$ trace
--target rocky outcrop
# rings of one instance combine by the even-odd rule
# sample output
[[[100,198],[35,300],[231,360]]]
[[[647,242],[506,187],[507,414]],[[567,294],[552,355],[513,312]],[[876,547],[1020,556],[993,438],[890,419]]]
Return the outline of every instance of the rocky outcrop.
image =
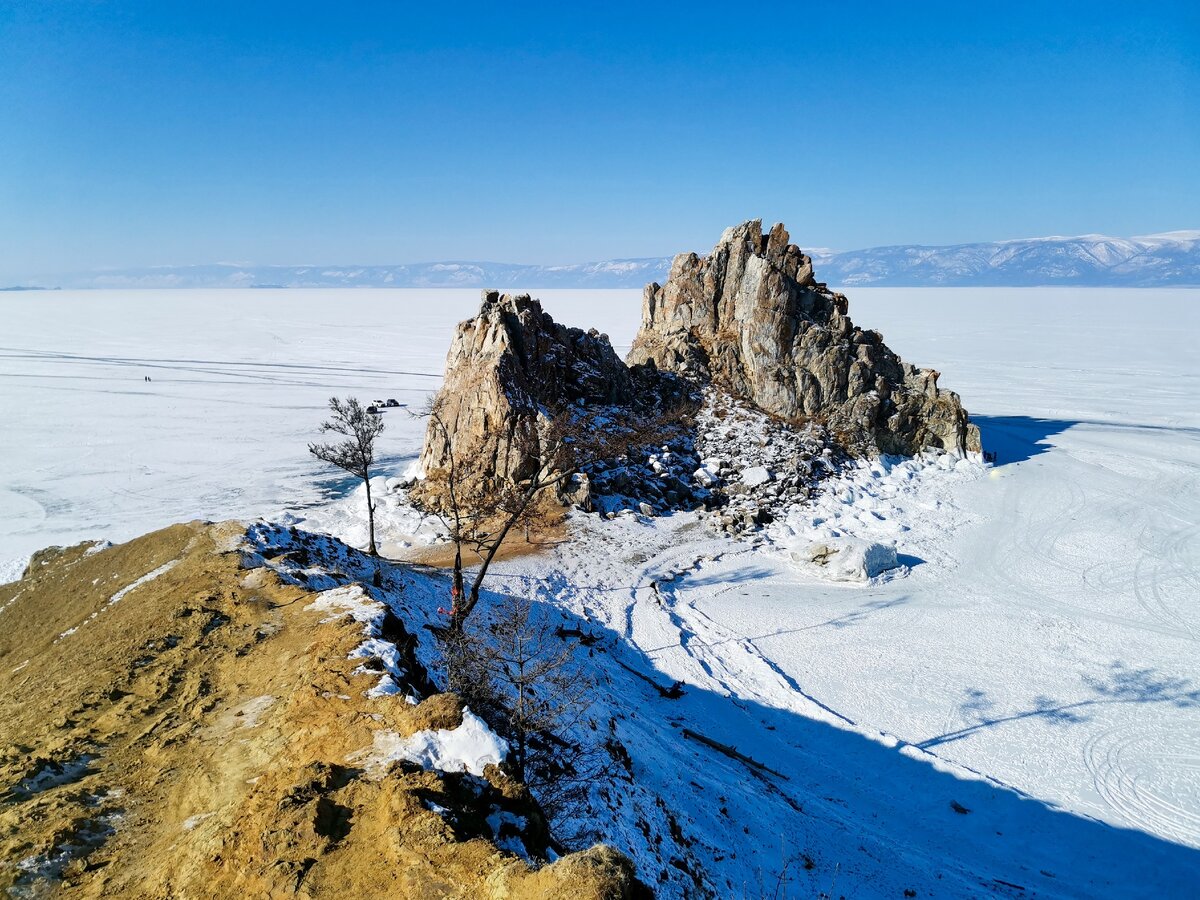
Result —
[[[447,437],[453,437],[455,462],[474,473],[518,480],[527,475],[532,463],[527,435],[548,410],[581,403],[586,406],[632,404],[635,394],[629,370],[615,353],[606,335],[558,324],[527,294],[513,296],[485,290],[478,316],[459,324],[447,356],[445,382],[435,402],[442,424],[430,420],[419,464],[425,475],[434,476],[451,465],[451,447]]]
[[[638,493],[657,510],[695,508],[709,493],[677,479],[665,479],[655,454],[674,452],[685,460],[693,445],[683,412],[695,406],[698,397],[683,379],[650,366],[629,367],[615,354],[606,334],[558,325],[529,294],[512,296],[485,290],[478,316],[459,324],[448,355],[444,385],[435,398],[419,463],[424,479],[413,485],[410,497],[423,507],[445,507],[449,472],[453,464],[460,489],[492,479],[523,480],[539,466],[542,443],[550,431],[568,429],[584,470],[558,486],[559,501],[591,511],[598,494]],[[612,458],[599,458],[610,449]]]
[[[980,437],[955,393],[937,387],[938,372],[906,364],[884,344],[880,333],[855,327],[847,314],[847,299],[815,280],[811,260],[793,244],[781,223],[765,235],[756,219],[727,230],[706,259],[689,252],[675,257],[666,285],[650,284],[644,291],[642,324],[627,361],[631,364],[647,363],[720,387],[791,423],[820,422],[848,449],[910,455],[930,447],[958,452],[980,452]]]
[[[608,455],[593,453],[572,481],[560,487],[560,501],[611,516],[626,510],[651,515],[675,509],[720,509],[719,526],[732,534],[757,529],[778,509],[805,500],[846,455],[913,454],[929,448],[962,453],[980,451],[979,435],[955,393],[938,388],[938,372],[907,365],[883,343],[880,333],[855,327],[847,314],[847,299],[815,280],[811,260],[792,243],[782,224],[763,235],[759,221],[728,229],[708,258],[686,253],[675,258],[667,283],[645,288],[642,326],[625,363],[616,356],[605,334],[557,325],[530,296],[484,292],[479,315],[459,325],[448,354],[445,383],[437,397],[419,463],[426,479],[414,486],[411,498],[424,507],[441,506],[452,461],[462,484],[479,478],[521,481],[537,466],[538,445],[550,415],[568,408],[585,430],[636,431],[648,411],[670,407],[677,417],[641,446],[625,439]]]

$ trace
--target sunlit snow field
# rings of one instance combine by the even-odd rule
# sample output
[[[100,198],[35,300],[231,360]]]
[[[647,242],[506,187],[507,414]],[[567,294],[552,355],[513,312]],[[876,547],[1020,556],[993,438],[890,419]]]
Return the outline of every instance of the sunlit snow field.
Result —
[[[864,586],[826,585],[794,570],[779,549],[735,545],[713,562],[667,525],[619,524],[612,541],[647,546],[642,563],[622,573],[613,558],[526,560],[506,566],[507,577],[534,583],[551,564],[581,587],[563,600],[624,633],[665,675],[784,708],[790,692],[810,699],[846,728],[885,735],[1066,809],[1200,849],[1200,353],[1200,290],[856,289],[848,293],[854,322],[879,330],[903,359],[940,370],[942,386],[959,392],[998,460],[994,467],[919,474],[868,472],[846,489],[839,513],[864,537],[895,541],[908,574]],[[477,308],[477,290],[34,292],[0,296],[0,578],[13,578],[33,549],[91,538],[122,540],[181,519],[289,515],[360,541],[348,486],[306,455],[330,394],[397,400],[413,409],[437,386],[453,325]],[[623,354],[639,324],[639,291],[537,291],[558,321],[606,331]],[[670,634],[637,600],[587,588],[620,577],[630,584],[696,566],[675,584]],[[381,474],[399,474],[418,452],[423,426],[402,409],[388,411]]]

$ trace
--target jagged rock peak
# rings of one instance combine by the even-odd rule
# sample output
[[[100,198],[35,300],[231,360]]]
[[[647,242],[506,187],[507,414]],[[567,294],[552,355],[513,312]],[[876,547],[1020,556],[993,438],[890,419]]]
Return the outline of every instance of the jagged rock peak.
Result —
[[[449,436],[453,438],[455,459],[480,475],[520,479],[530,464],[527,444],[517,437],[546,410],[569,404],[629,404],[634,394],[629,369],[614,352],[606,334],[558,325],[529,294],[509,295],[485,289],[478,315],[458,325],[447,358],[445,380],[435,402]],[[440,427],[431,420],[420,459],[420,467],[429,476],[445,469],[450,464],[450,445]]]
[[[726,230],[707,258],[690,253],[676,255],[665,285],[649,284],[644,290],[642,324],[627,361],[632,365],[643,363],[717,385],[769,413],[794,423],[817,421],[825,424],[850,449],[912,454],[928,447],[970,453],[981,450],[978,428],[971,423],[956,394],[937,387],[938,373],[906,364],[884,344],[880,333],[855,327],[847,315],[847,298],[815,280],[811,259],[792,243],[782,223],[763,234],[761,220],[752,220]]]

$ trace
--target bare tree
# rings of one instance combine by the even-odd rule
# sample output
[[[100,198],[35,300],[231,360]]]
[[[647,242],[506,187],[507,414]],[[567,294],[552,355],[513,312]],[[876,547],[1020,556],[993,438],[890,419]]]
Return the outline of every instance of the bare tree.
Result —
[[[438,399],[431,399],[422,412],[447,448],[442,469],[429,475],[441,490],[427,504],[442,521],[455,548],[449,630],[458,632],[477,605],[490,566],[514,529],[529,531],[546,526],[561,509],[556,490],[587,465],[602,459],[614,459],[643,446],[660,444],[691,410],[687,402],[639,417],[628,417],[624,424],[614,423],[610,415],[603,415],[604,426],[599,428],[590,409],[569,406],[523,415],[516,421],[509,452],[526,461],[521,477],[482,476],[469,460],[464,461]],[[468,588],[465,583],[463,551],[473,553],[480,562]],[[598,407],[595,414],[612,413]]]
[[[439,431],[448,449],[446,470],[442,474],[446,490],[438,511],[455,546],[452,588],[451,631],[461,631],[464,622],[478,604],[483,583],[500,548],[515,528],[531,529],[546,524],[552,497],[550,490],[570,479],[588,453],[579,423],[565,413],[539,420],[532,417],[520,419],[514,439],[514,450],[532,462],[527,476],[517,481],[500,477],[483,478],[467,472],[457,458],[453,437],[437,404],[432,402],[426,410],[433,428]],[[480,560],[469,589],[465,587],[463,549],[472,551]]]
[[[530,742],[540,736],[551,735],[574,724],[590,704],[588,697],[592,686],[573,663],[573,646],[558,636],[544,617],[533,617],[533,602],[527,598],[510,596],[500,606],[489,630],[492,635],[492,657],[497,675],[507,694],[508,731],[514,742],[514,766],[518,777],[525,781],[530,755]]]
[[[345,438],[335,443],[316,444],[310,443],[308,449],[315,457],[362,479],[365,487],[368,514],[369,542],[368,552],[372,555],[378,555],[375,538],[374,507],[371,495],[370,470],[374,463],[374,441],[384,429],[384,422],[381,416],[362,406],[356,398],[351,397],[343,401],[335,396],[328,401],[332,417],[320,426],[321,433],[331,432]]]

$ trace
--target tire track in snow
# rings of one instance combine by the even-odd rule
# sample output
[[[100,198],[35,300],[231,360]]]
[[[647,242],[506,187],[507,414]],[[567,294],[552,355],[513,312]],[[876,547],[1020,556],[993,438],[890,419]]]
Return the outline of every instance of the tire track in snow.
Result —
[[[1194,729],[1187,724],[1164,720],[1151,723],[1139,722],[1108,729],[1092,737],[1083,747],[1084,760],[1098,794],[1120,819],[1134,827],[1200,848],[1200,786],[1200,747],[1196,746]]]
[[[1030,493],[1009,492],[1004,501],[1002,520],[1011,524],[1000,534],[996,552],[988,557],[988,575],[1014,603],[1041,612],[1056,612],[1068,619],[1086,618],[1136,630],[1154,632],[1172,637],[1197,640],[1190,627],[1171,616],[1164,622],[1164,609],[1148,609],[1132,583],[1121,585],[1130,591],[1131,598],[1150,613],[1151,621],[1132,618],[1063,599],[1064,587],[1079,581],[1087,586],[1090,574],[1102,566],[1112,565],[1111,561],[1095,564],[1081,571],[1078,563],[1055,548],[1065,543],[1075,521],[1088,521],[1089,503],[1077,477],[1057,479],[1047,485],[1047,492],[1038,497],[1034,509],[1022,508],[1021,500],[1030,501]],[[1157,570],[1148,577],[1151,584],[1158,584]],[[1106,599],[1092,594],[1089,599]]]
[[[1192,641],[1197,639],[1196,631],[1175,605],[1166,599],[1162,586],[1164,582],[1183,581],[1184,587],[1179,594],[1194,597],[1200,592],[1200,584],[1184,562],[1180,547],[1195,539],[1200,530],[1195,527],[1180,529],[1165,537],[1154,535],[1148,542],[1146,536],[1152,529],[1146,524],[1138,543],[1146,551],[1146,555],[1139,556],[1134,568],[1132,588],[1138,603],[1153,617],[1164,624],[1181,629]]]
[[[661,600],[664,612],[680,636],[680,648],[711,678],[719,684],[731,697],[750,700],[769,706],[780,707],[780,693],[802,698],[801,704],[783,704],[783,708],[806,713],[805,703],[810,704],[850,726],[857,727],[857,723],[805,691],[797,680],[760,650],[754,640],[720,625],[696,607],[694,601],[680,602],[678,591],[685,586],[687,577],[700,575],[708,565],[718,562],[725,554],[708,557],[691,555],[687,565],[668,566],[669,578],[654,584],[655,592]],[[736,648],[748,666],[729,666],[736,658],[727,648]],[[708,598],[733,589],[733,584]],[[662,557],[679,557],[678,550]],[[762,690],[771,683],[777,690]],[[726,649],[720,652],[713,651],[718,646]],[[646,648],[647,653],[659,652]]]

